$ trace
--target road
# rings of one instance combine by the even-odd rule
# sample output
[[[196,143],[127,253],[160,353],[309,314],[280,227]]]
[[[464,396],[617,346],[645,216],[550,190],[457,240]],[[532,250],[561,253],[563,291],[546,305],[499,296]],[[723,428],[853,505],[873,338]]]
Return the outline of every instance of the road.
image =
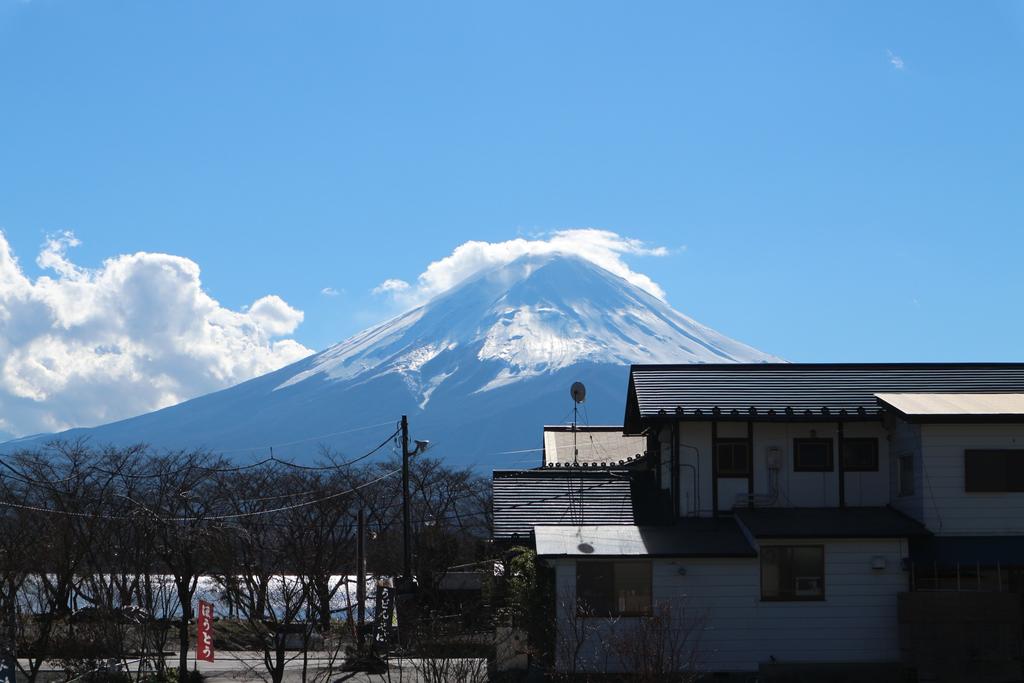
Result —
[[[417,674],[417,668],[422,669],[423,660],[392,660],[388,673],[374,674],[340,671],[342,660],[326,652],[312,652],[308,655],[305,682],[310,683],[421,683],[424,679]],[[195,651],[189,651],[189,668],[195,668],[204,675],[204,680],[213,683],[223,683],[245,681],[270,681],[261,653],[253,651],[247,652],[231,651],[217,652],[215,662],[195,661]],[[486,664],[485,660],[446,660],[450,675],[444,678],[463,683],[470,683],[485,680]],[[288,653],[291,657],[286,664],[284,682],[289,683],[302,682],[303,660],[301,653]],[[45,681],[63,680],[63,674],[48,676],[44,674],[40,678]],[[167,659],[168,666],[177,666],[178,658],[174,656]],[[43,670],[59,671],[55,662],[53,666],[44,665]]]
[[[406,659],[400,665],[396,660],[387,675],[346,672],[340,670],[344,659],[326,652],[310,652],[306,661],[307,675],[305,680],[311,683],[345,681],[349,683],[380,683],[390,681],[394,683],[416,683],[420,680],[411,661]],[[210,683],[224,683],[230,681],[270,681],[261,652],[222,652],[217,653],[214,663],[200,661],[194,666]],[[303,659],[301,653],[290,653],[285,670],[285,680],[289,683],[302,681]],[[168,665],[177,666],[177,657],[168,658]],[[190,668],[194,665],[194,653],[190,652]]]

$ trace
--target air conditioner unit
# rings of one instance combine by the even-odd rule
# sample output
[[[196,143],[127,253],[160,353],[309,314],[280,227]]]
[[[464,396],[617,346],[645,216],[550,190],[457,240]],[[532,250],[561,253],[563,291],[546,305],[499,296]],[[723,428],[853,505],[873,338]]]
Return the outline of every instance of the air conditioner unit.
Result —
[[[823,594],[822,585],[822,578],[815,576],[799,576],[795,578],[795,595],[801,597],[808,597],[819,596]]]

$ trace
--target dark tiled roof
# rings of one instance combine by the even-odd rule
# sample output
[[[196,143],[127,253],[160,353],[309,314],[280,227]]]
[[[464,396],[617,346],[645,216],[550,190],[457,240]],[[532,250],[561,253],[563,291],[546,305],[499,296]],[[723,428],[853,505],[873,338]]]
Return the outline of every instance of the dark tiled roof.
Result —
[[[892,538],[921,536],[929,534],[922,524],[890,508],[884,507],[847,507],[843,508],[783,508],[737,509],[734,514],[755,538]]]
[[[493,536],[495,540],[511,540],[516,534],[526,542],[531,536],[533,527],[539,525],[579,525],[583,524],[630,525],[637,523],[633,494],[634,478],[628,470],[592,469],[579,468],[512,471],[495,471],[492,480],[493,502]]]
[[[538,554],[548,556],[609,557],[633,556],[664,557],[753,557],[757,554],[734,520],[729,518],[713,519],[683,519],[673,525],[661,526],[605,526],[537,527],[536,540]]]
[[[896,364],[763,364],[742,364],[635,365],[631,368],[625,423],[627,434],[642,431],[644,420],[664,415],[679,416],[683,419],[834,419],[842,413],[851,418],[876,418],[881,408],[873,394],[883,392],[1024,392],[1024,363]]]

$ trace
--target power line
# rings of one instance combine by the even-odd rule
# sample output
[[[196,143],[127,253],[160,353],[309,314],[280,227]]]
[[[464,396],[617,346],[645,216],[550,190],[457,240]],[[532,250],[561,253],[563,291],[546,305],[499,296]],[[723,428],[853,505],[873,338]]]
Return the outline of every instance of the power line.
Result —
[[[480,454],[476,457],[485,457],[493,455],[518,454],[532,452],[537,452],[545,450],[542,446],[541,448],[536,448],[513,450],[495,452]]]
[[[396,475],[402,471],[398,468],[390,471],[372,480],[347,489],[317,499],[270,509],[217,515],[204,515],[200,517],[170,517],[162,516],[139,501],[122,494],[115,494],[128,500],[146,512],[157,521],[166,522],[179,522],[234,519],[264,515],[310,506],[350,494]],[[416,521],[423,523],[482,516],[564,498],[571,494],[564,493],[510,505],[496,506],[489,510],[449,512],[443,515],[423,517]],[[135,519],[130,515],[113,515],[61,510],[5,501],[0,501],[0,505],[13,508],[45,513],[84,518],[119,520]],[[578,489],[580,494],[612,483],[602,482]],[[256,502],[276,497],[268,497],[264,499],[250,499],[236,502]],[[284,494],[285,496],[310,495],[312,491],[295,494]],[[382,509],[396,508],[398,504],[384,505]]]
[[[205,516],[204,519],[225,519],[266,514],[316,504],[356,491],[393,475],[394,471],[348,490],[329,495],[323,498],[273,509],[216,516]],[[211,473],[216,472],[220,473],[237,472],[256,466],[256,464],[232,468],[212,468],[191,464],[169,473],[145,474],[134,475],[116,472],[93,466],[82,472],[79,476],[95,472],[105,473],[113,477],[136,478],[150,478],[173,475],[192,469],[201,469]],[[80,517],[115,519],[129,519],[120,515],[105,515],[66,511],[5,501],[0,501],[0,505],[15,508],[40,512]],[[296,466],[306,470],[335,470],[346,467],[370,457],[393,440],[398,431],[396,430],[374,448],[362,455],[347,462],[326,466]],[[0,465],[14,473],[14,479],[30,486],[37,486],[59,495],[66,495],[70,493],[56,488],[47,483],[23,477],[20,473],[5,462],[0,461]],[[316,491],[303,491],[252,499],[238,500],[235,504],[313,495]],[[159,517],[144,505],[128,496],[120,494],[115,494],[129,500],[155,517]],[[285,465],[292,465],[284,461],[278,460],[272,456],[259,464],[273,462]],[[197,521],[189,518],[179,518],[172,521]],[[92,499],[92,502],[103,503],[103,499]]]
[[[167,523],[174,522],[215,521],[271,514],[309,506],[328,501],[352,493],[400,473],[402,469],[397,469],[386,473],[372,480],[346,490],[337,492],[321,498],[271,509],[247,512],[216,515],[208,515],[189,517],[163,517],[139,501],[122,494],[115,494],[128,500],[151,515],[154,520]],[[5,501],[0,501],[0,505],[13,508],[58,515],[99,519],[122,520],[135,518],[127,515],[113,515],[61,510]]]
[[[27,477],[0,459],[0,467],[4,467],[12,473],[5,475],[29,486],[38,486],[57,493],[66,494],[50,484],[65,483],[80,478],[82,474],[77,474],[71,477],[50,482],[45,482]],[[0,472],[0,482],[5,476]]]
[[[215,452],[221,454],[247,451],[251,452],[268,449],[277,448],[299,444],[339,435],[347,434],[393,424],[393,420],[380,423],[338,431],[288,442],[258,446],[221,450]]]
[[[117,520],[132,519],[132,516],[114,515],[101,515],[93,513],[60,510],[10,502],[11,501],[0,501],[0,505],[13,508],[45,513],[56,514],[74,517],[98,519],[110,519]]]
[[[336,464],[320,466],[310,466],[278,459],[272,454],[270,459],[275,462],[290,467],[298,469],[315,471],[334,470],[349,466],[367,458],[374,454],[390,442],[393,438],[399,434],[400,429],[396,429],[377,446],[370,451],[363,455],[345,462]]]
[[[352,465],[372,456],[391,441],[398,434],[398,430],[390,434],[378,445],[366,453],[345,462],[316,466],[303,465],[278,458],[271,452],[271,456],[260,461],[244,465],[228,467],[211,467],[193,463],[189,463],[177,469],[165,472],[135,473],[111,470],[92,464],[74,476],[50,482],[42,482],[28,478],[0,459],[0,465],[11,471],[19,481],[27,484],[41,486],[57,491],[47,484],[52,483],[60,483],[83,477],[96,472],[112,477],[124,479],[156,479],[164,477],[170,477],[193,470],[211,474],[235,473],[272,464],[309,471],[324,471],[341,469]]]
[[[370,457],[390,442],[397,433],[397,431],[376,447],[367,453],[352,460],[347,462],[331,466],[321,467],[311,467],[295,465],[298,468],[309,470],[340,469]],[[255,498],[243,499],[234,502],[237,504],[252,502],[260,502],[268,500],[275,500],[285,498],[306,496],[315,494],[318,491],[306,491],[302,492],[295,492]]]
[[[360,426],[286,442],[225,449],[209,450],[209,454],[220,455],[231,453],[268,451],[269,449],[290,446],[335,436],[358,432],[394,424],[390,419],[389,421]],[[27,451],[11,452],[0,453],[0,457],[17,457]],[[58,440],[52,440],[48,443],[54,443]],[[56,452],[55,456],[60,455]]]
[[[375,479],[352,488],[348,490],[335,493],[318,499],[267,510],[263,510],[244,513],[236,513],[221,515],[210,515],[199,518],[173,518],[168,521],[187,521],[220,520],[256,516],[275,513],[309,506],[324,502],[349,494],[383,480],[401,472],[401,468],[391,471]]]

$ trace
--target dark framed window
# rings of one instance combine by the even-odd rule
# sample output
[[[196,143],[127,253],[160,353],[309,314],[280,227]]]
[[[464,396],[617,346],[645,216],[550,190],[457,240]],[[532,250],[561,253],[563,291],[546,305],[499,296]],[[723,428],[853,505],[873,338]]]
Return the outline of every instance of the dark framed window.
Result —
[[[761,585],[762,601],[815,601],[824,599],[824,547],[809,545],[792,546],[768,545],[760,548],[761,572]]]
[[[652,578],[652,567],[649,561],[596,561],[578,561],[576,565],[577,609],[580,615],[600,617],[609,616],[645,616],[651,614]]]
[[[832,472],[834,467],[833,456],[833,440],[824,438],[799,438],[794,440],[794,472]]]
[[[899,457],[899,496],[903,497],[914,495],[915,491],[914,480],[914,463],[913,456],[909,454],[904,454]]]
[[[879,468],[878,438],[844,438],[843,443],[843,469],[848,472],[877,472]]]
[[[1024,449],[976,449],[965,451],[965,492],[1024,492]]]
[[[727,478],[732,477],[749,477],[751,472],[751,460],[748,440],[743,439],[719,439],[716,444],[717,472],[719,477]]]

